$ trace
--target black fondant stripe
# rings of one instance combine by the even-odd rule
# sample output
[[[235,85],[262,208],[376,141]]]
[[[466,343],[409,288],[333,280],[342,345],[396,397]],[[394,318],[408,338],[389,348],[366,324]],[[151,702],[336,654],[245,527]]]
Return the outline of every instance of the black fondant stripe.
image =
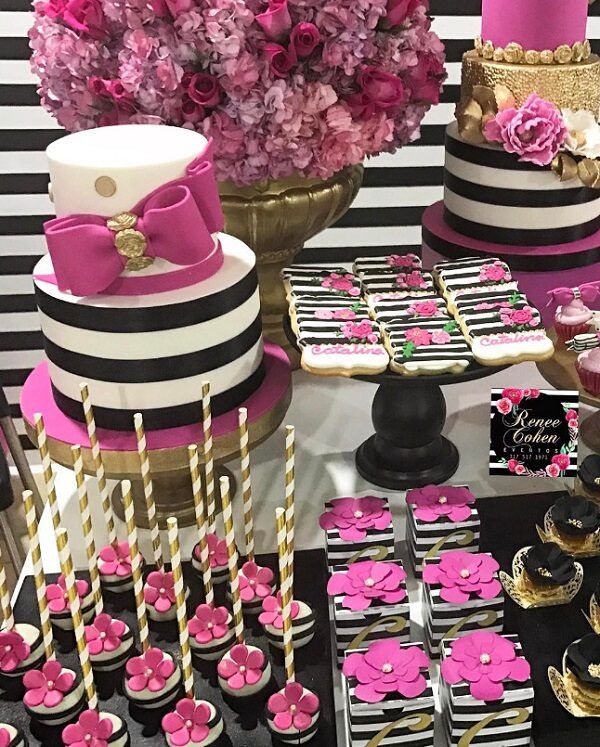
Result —
[[[513,229],[494,227],[473,222],[457,216],[445,207],[444,212],[444,220],[453,230],[475,239],[516,246],[540,246],[569,243],[588,237],[600,229],[600,216],[586,223],[557,229],[529,229],[525,228]]]
[[[600,192],[580,186],[568,189],[546,190],[511,189],[491,187],[464,180],[445,170],[444,179],[444,185],[454,193],[468,199],[493,205],[528,208],[563,207],[586,203],[600,199]]]
[[[49,317],[68,326],[91,330],[115,333],[159,331],[180,328],[212,320],[237,308],[250,298],[256,290],[258,281],[255,267],[245,277],[228,289],[188,302],[158,306],[127,308],[106,308],[82,305],[61,301],[47,294],[35,285],[38,308]]]
[[[193,402],[178,406],[140,410],[125,410],[95,406],[94,413],[97,425],[107,429],[128,431],[133,429],[133,419],[135,412],[139,411],[143,414],[145,429],[154,430],[192,424],[199,421],[201,414],[201,400]],[[211,406],[214,417],[240,406],[261,384],[265,376],[264,361],[247,379],[239,384],[211,398]],[[64,395],[53,385],[52,390],[56,404],[67,416],[81,422],[85,422],[81,403]]]
[[[209,372],[236,360],[249,351],[259,341],[262,330],[260,312],[251,324],[240,334],[223,343],[188,354],[161,358],[149,358],[137,360],[114,359],[80,354],[60,347],[49,340],[45,338],[45,348],[48,359],[62,370],[78,375],[83,379],[91,379],[119,383],[144,383],[160,381],[171,381],[175,378],[183,378]]]
[[[522,162],[518,160],[518,155],[509,153],[503,150],[500,146],[497,148],[488,148],[479,146],[475,146],[455,138],[446,131],[445,144],[445,148],[447,152],[456,157],[465,161],[476,164],[505,170],[518,171],[534,171],[539,172],[541,167],[529,162]]]
[[[500,252],[494,252],[494,256],[509,264],[513,271],[536,272],[552,272],[572,269],[591,265],[600,262],[600,246],[593,249],[566,254],[539,256],[504,254]],[[444,257],[455,260],[471,257],[476,255],[487,259],[488,255],[473,248],[461,246],[443,239],[434,234],[424,225],[422,229],[423,241],[430,249]]]

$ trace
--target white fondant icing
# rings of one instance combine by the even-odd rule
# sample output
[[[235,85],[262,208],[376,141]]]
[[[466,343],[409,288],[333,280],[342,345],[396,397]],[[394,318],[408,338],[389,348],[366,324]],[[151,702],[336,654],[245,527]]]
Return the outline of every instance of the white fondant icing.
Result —
[[[203,740],[199,741],[189,741],[184,747],[207,747],[217,741],[224,731],[224,723],[222,717],[219,716],[218,720],[215,725],[209,728],[209,732]],[[204,703],[210,708],[210,717],[209,722],[214,720],[215,716],[217,715],[217,711],[213,704],[208,701],[195,699],[195,703],[198,704]],[[165,733],[166,740],[169,747],[176,747],[169,733]]]
[[[315,630],[315,622],[313,610],[306,602],[299,600],[294,600],[298,605],[299,608],[297,616],[293,618],[292,625],[292,633],[293,649],[299,649],[311,642],[314,636]],[[281,650],[283,649],[283,630],[274,627],[273,625],[268,624],[264,626],[265,633],[268,635],[270,644],[275,648]],[[305,617],[310,619],[305,621]]]

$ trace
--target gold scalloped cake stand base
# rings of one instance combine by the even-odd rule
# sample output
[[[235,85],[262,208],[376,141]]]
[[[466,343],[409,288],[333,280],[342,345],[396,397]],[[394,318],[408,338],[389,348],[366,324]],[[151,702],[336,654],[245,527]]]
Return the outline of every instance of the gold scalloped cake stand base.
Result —
[[[577,353],[566,349],[562,343],[558,343],[555,332],[552,328],[548,333],[555,344],[555,352],[554,357],[536,364],[540,373],[548,383],[556,389],[571,390],[578,390],[580,394],[580,401],[600,410],[600,396],[594,396],[583,389],[575,368],[575,362],[577,358]],[[600,411],[589,416],[580,422],[580,436],[583,443],[594,452],[600,453]]]

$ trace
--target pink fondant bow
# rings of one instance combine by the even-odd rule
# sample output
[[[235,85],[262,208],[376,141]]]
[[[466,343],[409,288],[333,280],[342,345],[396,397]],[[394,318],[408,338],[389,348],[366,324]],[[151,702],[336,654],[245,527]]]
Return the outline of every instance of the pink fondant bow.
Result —
[[[215,254],[221,252],[220,245],[215,243],[211,234],[222,230],[224,222],[212,164],[212,142],[208,143],[206,150],[187,166],[185,176],[160,186],[137,203],[130,211],[137,219],[134,230],[141,233],[145,242],[144,256],[154,258],[161,258],[177,265],[195,265],[206,260],[207,278],[217,269],[221,262],[215,262]],[[115,231],[107,227],[107,218],[91,214],[76,214],[52,219],[43,225],[58,287],[78,296],[94,295],[106,290],[121,274],[128,260],[118,252],[115,243]]]
[[[556,288],[547,292],[550,297],[548,304],[549,305],[555,302],[561,305],[569,303],[575,299],[579,298],[586,303],[590,303],[596,300],[600,295],[600,281],[596,281],[589,283],[583,284],[577,287],[572,288],[564,287]]]

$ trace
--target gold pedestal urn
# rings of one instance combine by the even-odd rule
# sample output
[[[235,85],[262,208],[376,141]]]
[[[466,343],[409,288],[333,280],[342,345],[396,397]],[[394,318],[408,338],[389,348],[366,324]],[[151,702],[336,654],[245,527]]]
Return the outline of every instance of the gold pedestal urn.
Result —
[[[298,356],[291,348],[282,329],[282,318],[288,307],[280,275],[282,268],[291,263],[306,241],[333,224],[347,211],[361,187],[364,169],[361,163],[344,169],[326,180],[308,179],[293,177],[279,181],[264,181],[245,187],[238,187],[229,182],[222,182],[219,188],[226,221],[225,231],[243,240],[256,252],[264,335],[285,349],[293,364],[298,365]]]

